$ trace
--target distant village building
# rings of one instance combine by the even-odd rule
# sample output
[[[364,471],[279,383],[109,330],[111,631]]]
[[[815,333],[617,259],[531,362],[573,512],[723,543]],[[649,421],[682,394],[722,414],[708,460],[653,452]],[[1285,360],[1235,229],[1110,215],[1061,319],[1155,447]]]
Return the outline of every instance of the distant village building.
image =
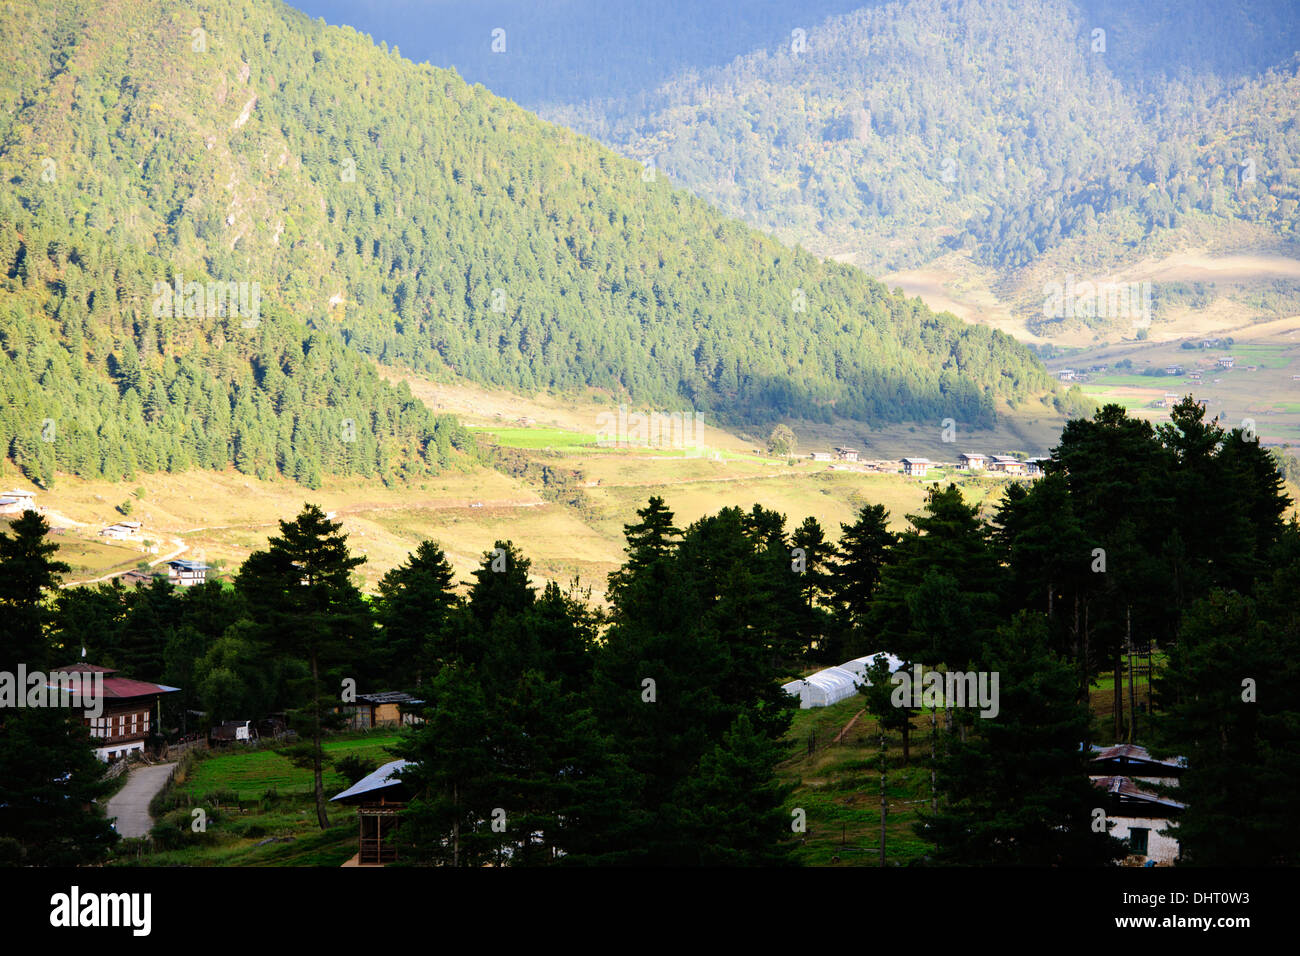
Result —
[[[1168,392],[1164,394],[1163,401],[1164,407],[1169,408],[1176,406],[1179,401],[1179,397],[1177,393]]]
[[[1234,366],[1235,358],[1232,356],[1225,356],[1218,359],[1218,367],[1225,369],[1229,369]]]
[[[170,582],[179,587],[187,587],[204,583],[208,572],[211,568],[203,563],[192,561],[176,559],[168,562],[168,578]]]
[[[831,453],[822,451],[814,451],[810,456],[813,461],[828,462],[832,460],[832,456]]]
[[[1039,457],[1030,458],[1025,461],[1025,472],[1028,476],[1035,477],[1042,476],[1045,472],[1044,463],[1050,459]]]
[[[1061,381],[1073,381],[1076,377],[1076,371],[1072,369],[1063,369],[1058,371],[1058,379]]]
[[[110,763],[133,752],[142,752],[154,726],[153,720],[161,697],[167,693],[178,692],[178,688],[115,676],[117,670],[82,663],[58,669],[66,673],[102,674],[104,697],[101,714],[97,717],[86,717],[83,722],[89,727],[97,758]]]
[[[858,461],[859,455],[858,450],[848,447],[835,447],[836,459],[853,462]]]
[[[0,515],[14,515],[21,514],[27,511],[36,511],[33,493],[19,490],[13,490],[0,493]]]
[[[989,470],[1010,475],[1022,475],[1026,473],[1026,465],[1015,457],[1002,455],[994,455],[990,464]]]
[[[133,539],[139,536],[142,526],[139,521],[123,521],[110,525],[99,532],[99,536],[115,539]]]
[[[1184,372],[1182,365],[1170,365],[1165,367],[1165,374],[1172,376],[1181,376]]]
[[[238,742],[248,742],[258,737],[257,732],[251,720],[230,720],[212,728],[209,738],[213,745],[227,745]]]
[[[147,571],[136,569],[132,569],[121,575],[119,579],[124,585],[137,587],[150,585],[160,574],[151,570]]]
[[[903,458],[902,462],[904,474],[909,476],[924,477],[927,473],[928,468],[935,463],[925,458]]]
[[[961,470],[968,470],[972,471],[983,470],[986,466],[986,458],[984,455],[975,453],[963,453],[958,456],[957,468]]]
[[[1131,854],[1147,863],[1172,863],[1179,857],[1179,845],[1176,837],[1159,832],[1172,827],[1186,808],[1186,804],[1155,792],[1158,787],[1177,787],[1186,768],[1186,758],[1179,757],[1163,760],[1154,759],[1145,748],[1129,743],[1106,748],[1095,748],[1089,769],[1090,782],[1102,792],[1107,819],[1112,822],[1111,835],[1128,843]]]
[[[333,797],[330,801],[356,806],[359,828],[359,845],[357,854],[343,866],[377,866],[397,861],[397,849],[392,839],[400,818],[399,814],[405,809],[411,798],[410,789],[401,779],[400,772],[411,763],[402,759],[385,764],[347,789]]]
[[[340,709],[344,715],[348,727],[355,729],[368,729],[418,724],[423,721],[413,710],[425,702],[404,692],[378,692],[357,695],[356,702],[342,705]]]

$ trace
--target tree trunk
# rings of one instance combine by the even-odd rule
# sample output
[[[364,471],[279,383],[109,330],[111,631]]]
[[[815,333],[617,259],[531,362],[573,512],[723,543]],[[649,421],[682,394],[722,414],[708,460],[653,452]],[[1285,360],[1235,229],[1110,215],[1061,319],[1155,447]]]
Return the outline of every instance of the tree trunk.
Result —
[[[904,710],[905,719],[902,728],[902,737],[903,765],[907,766],[909,761],[910,753],[910,734],[911,728],[910,719],[910,715]]]
[[[326,813],[323,786],[322,753],[322,733],[320,715],[320,691],[318,677],[318,661],[314,652],[311,657],[311,669],[313,684],[313,767],[315,796],[319,825],[322,830],[329,828],[330,824]]]
[[[1126,647],[1128,655],[1129,687],[1129,706],[1128,743],[1133,743],[1136,731],[1136,715],[1134,677],[1133,650],[1131,628],[1131,607],[1126,607]]]

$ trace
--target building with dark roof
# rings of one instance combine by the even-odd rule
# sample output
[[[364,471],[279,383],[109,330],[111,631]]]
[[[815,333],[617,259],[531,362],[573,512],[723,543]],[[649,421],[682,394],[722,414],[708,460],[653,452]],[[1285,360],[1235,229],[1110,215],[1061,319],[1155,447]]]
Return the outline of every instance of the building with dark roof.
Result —
[[[144,752],[146,741],[158,727],[160,701],[164,694],[180,691],[178,688],[116,676],[116,670],[83,663],[59,668],[62,673],[103,674],[103,699],[101,713],[97,716],[84,718],[94,743],[96,756],[108,763],[136,752]]]
[[[1112,836],[1128,843],[1132,857],[1146,864],[1172,864],[1181,852],[1175,833],[1178,818],[1187,805],[1157,791],[1177,786],[1188,764],[1183,756],[1157,760],[1141,745],[1120,744],[1105,748],[1094,746],[1089,768],[1089,776],[1094,787],[1103,792],[1102,800]]]
[[[355,702],[342,705],[341,709],[349,727],[355,729],[362,729],[417,724],[423,720],[413,711],[425,702],[406,693],[389,691],[363,694],[357,694]]]
[[[168,578],[175,585],[181,587],[187,587],[206,582],[207,572],[212,569],[204,563],[178,559],[167,562],[168,568]]]
[[[331,802],[357,806],[359,833],[359,852],[344,866],[374,866],[394,862],[397,858],[397,849],[392,840],[392,834],[396,830],[400,813],[407,805],[411,796],[408,785],[401,779],[401,771],[411,763],[400,759],[387,763],[332,798]]]

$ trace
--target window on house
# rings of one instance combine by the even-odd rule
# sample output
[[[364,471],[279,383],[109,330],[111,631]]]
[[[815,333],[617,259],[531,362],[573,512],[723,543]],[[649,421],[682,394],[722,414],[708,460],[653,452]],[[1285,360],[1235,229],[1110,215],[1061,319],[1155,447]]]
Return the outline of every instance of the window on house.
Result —
[[[1129,840],[1131,852],[1138,855],[1146,856],[1148,852],[1148,844],[1149,828],[1132,828],[1130,831]]]

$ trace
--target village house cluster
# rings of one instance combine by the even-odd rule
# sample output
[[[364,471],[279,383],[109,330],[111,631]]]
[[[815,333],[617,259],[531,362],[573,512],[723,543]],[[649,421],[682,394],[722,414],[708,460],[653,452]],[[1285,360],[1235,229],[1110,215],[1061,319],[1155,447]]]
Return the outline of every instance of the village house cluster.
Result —
[[[1018,477],[1037,477],[1042,475],[1045,458],[1039,457],[1023,459],[1008,455],[986,455],[970,452],[959,454],[956,461],[944,462],[931,460],[923,457],[908,457],[892,460],[861,460],[858,450],[848,447],[836,447],[833,452],[815,451],[810,454],[810,459],[817,462],[836,462],[861,464],[863,470],[881,473],[899,473],[912,477],[926,477],[930,469],[947,469],[970,472],[982,472]]]

